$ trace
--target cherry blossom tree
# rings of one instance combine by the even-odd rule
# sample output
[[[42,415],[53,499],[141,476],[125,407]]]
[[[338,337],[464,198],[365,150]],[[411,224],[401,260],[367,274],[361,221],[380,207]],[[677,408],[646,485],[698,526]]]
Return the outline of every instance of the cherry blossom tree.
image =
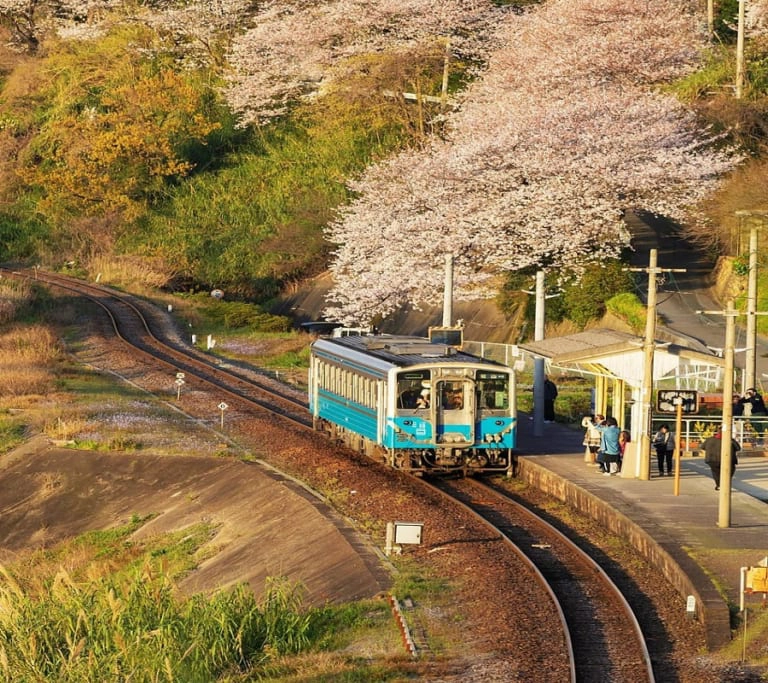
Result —
[[[695,117],[671,97],[656,93],[651,86],[692,70],[705,43],[700,17],[691,12],[693,3],[662,0],[628,3],[618,0],[551,0],[522,17],[509,16],[499,34],[500,47],[492,56],[486,73],[464,93],[461,110],[449,117],[447,137],[418,150],[410,150],[372,168],[350,188],[358,195],[326,234],[338,247],[331,267],[336,283],[327,315],[335,320],[365,322],[406,305],[437,303],[442,295],[444,254],[456,257],[456,297],[491,296],[501,273],[527,267],[575,268],[617,252],[626,236],[622,215],[627,208],[637,207],[683,220],[736,160],[713,147],[706,133],[697,128]]]
[[[750,36],[765,36],[768,32],[768,0],[749,0],[745,7],[745,25]]]
[[[425,42],[450,40],[452,52],[474,59],[482,58],[497,23],[509,11],[490,0],[330,0],[323,2],[273,1],[263,4],[253,18],[251,29],[235,39],[228,56],[232,69],[226,94],[231,107],[241,115],[244,124],[267,120],[284,112],[289,103],[297,98],[315,95],[330,83],[342,79],[358,66],[354,58],[364,55],[413,47]]]
[[[39,24],[47,0],[0,0],[0,22],[10,30],[12,44],[16,46],[21,47],[30,52],[37,51],[40,39],[40,29]]]

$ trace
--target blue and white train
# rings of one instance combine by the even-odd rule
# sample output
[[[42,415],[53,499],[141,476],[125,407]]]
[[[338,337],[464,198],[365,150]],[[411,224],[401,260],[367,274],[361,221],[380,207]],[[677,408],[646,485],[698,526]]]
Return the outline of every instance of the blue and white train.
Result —
[[[433,343],[424,338],[381,335],[357,335],[334,338],[321,338],[312,343],[309,376],[309,405],[315,428],[374,458],[381,458],[395,468],[411,471],[463,472],[502,471],[512,474],[516,461],[515,453],[517,428],[515,376],[511,368],[460,351],[450,345]]]

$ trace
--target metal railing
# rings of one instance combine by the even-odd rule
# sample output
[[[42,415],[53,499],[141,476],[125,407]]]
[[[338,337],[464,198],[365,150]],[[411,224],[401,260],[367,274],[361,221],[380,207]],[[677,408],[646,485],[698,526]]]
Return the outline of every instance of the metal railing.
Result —
[[[721,429],[722,417],[715,415],[699,415],[682,417],[681,432],[679,436],[681,449],[686,452],[696,451],[700,449],[703,441]],[[768,416],[757,416],[749,417],[735,416],[733,420],[732,436],[739,444],[743,450],[768,450]],[[671,430],[675,431],[675,417],[672,415],[664,417],[656,415],[652,420],[652,428],[654,433],[658,430],[661,424],[667,424]]]

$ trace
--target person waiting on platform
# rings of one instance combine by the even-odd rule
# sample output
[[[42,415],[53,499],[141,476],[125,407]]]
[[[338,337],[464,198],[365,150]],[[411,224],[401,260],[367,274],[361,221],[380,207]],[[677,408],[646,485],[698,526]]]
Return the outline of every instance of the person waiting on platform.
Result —
[[[715,490],[720,490],[721,472],[721,461],[722,435],[719,430],[716,434],[708,438],[703,442],[702,447],[705,453],[705,463],[710,466],[711,473],[715,483]],[[740,446],[736,440],[732,439],[731,448],[731,477],[733,477],[738,462],[736,452],[740,450]]]
[[[749,388],[746,392],[744,397],[740,401],[743,407],[743,414],[748,417],[751,416],[765,416],[768,412],[768,411],[761,395],[755,388]]]
[[[583,441],[583,445],[587,448],[588,454],[588,465],[597,464],[596,457],[600,447],[601,441],[601,434],[596,425],[603,424],[604,418],[602,415],[596,414],[593,416],[587,415],[582,420],[581,426],[586,429]]]
[[[619,470],[620,454],[620,440],[619,442],[620,431],[617,421],[614,417],[609,417],[600,425],[596,425],[596,429],[601,433],[601,444],[597,459],[601,466],[602,473],[608,476],[617,474]]]
[[[553,423],[555,420],[555,401],[558,395],[558,391],[557,387],[553,381],[547,377],[544,383],[544,423]]]
[[[665,472],[669,476],[673,475],[672,468],[673,456],[675,445],[675,435],[669,429],[669,425],[662,424],[654,437],[652,444],[656,451],[659,471],[659,476],[664,476]]]
[[[627,430],[622,430],[619,435],[620,456],[619,461],[619,465],[618,470],[621,471],[623,463],[624,456],[627,444],[631,442],[631,433]]]

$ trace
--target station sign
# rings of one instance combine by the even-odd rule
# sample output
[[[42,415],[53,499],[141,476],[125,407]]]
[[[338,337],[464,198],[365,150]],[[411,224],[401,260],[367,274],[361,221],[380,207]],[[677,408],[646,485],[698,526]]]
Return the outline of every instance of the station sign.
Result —
[[[658,390],[656,410],[660,413],[676,413],[679,405],[681,406],[681,412],[685,414],[694,414],[698,412],[699,408],[699,399],[698,392],[694,390]]]

